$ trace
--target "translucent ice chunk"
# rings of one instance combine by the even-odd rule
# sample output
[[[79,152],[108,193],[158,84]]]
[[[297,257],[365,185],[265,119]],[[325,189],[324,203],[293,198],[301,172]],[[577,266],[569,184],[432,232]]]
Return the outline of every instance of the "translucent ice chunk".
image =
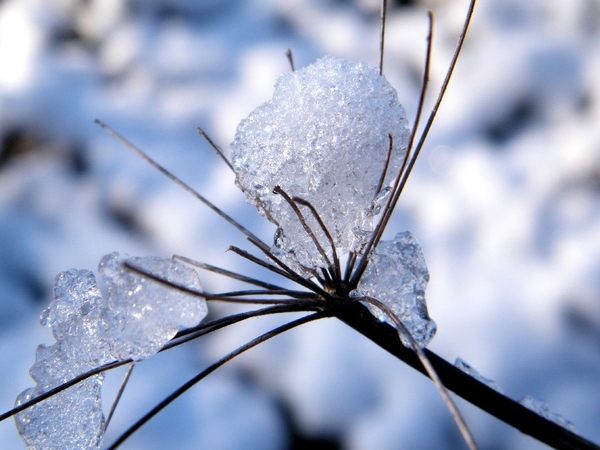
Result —
[[[380,241],[377,247],[372,251],[367,268],[356,290],[351,293],[353,298],[370,297],[376,299],[388,307],[409,331],[416,342],[423,348],[427,345],[436,332],[435,322],[429,318],[425,298],[425,290],[430,277],[420,245],[409,231],[397,234],[392,241]],[[367,304],[372,313],[383,321],[387,320],[386,314],[373,305]],[[405,346],[412,347],[409,341],[401,335],[402,342]]]
[[[99,449],[102,443],[104,420],[101,404],[101,376],[94,376],[21,412],[15,418],[16,426],[21,437],[25,442],[29,449],[54,449],[58,450]],[[36,397],[45,391],[37,387],[25,391],[17,397],[16,406]]]
[[[494,390],[500,393],[504,393],[502,389],[495,381],[488,379],[484,377],[476,370],[470,365],[460,358],[457,358],[454,364],[455,366],[472,377]]]
[[[232,160],[236,175],[236,183],[244,192],[248,201],[279,228],[272,251],[295,267],[325,267],[326,263],[293,211],[282,196],[272,193],[277,185],[291,197],[299,197],[311,203],[329,230],[339,254],[360,249],[372,230],[372,217],[379,209],[376,191],[385,168],[391,135],[393,139],[393,147],[384,187],[390,184],[401,166],[409,136],[404,110],[398,101],[396,92],[378,70],[363,63],[356,63],[326,56],[310,66],[282,76],[276,83],[273,98],[255,110],[239,124],[232,146]],[[331,246],[307,206],[299,207],[328,257],[332,255]]]
[[[206,302],[200,298],[180,291],[122,267],[123,260],[116,252],[101,259],[99,270],[108,286],[109,294],[108,303],[102,314],[103,326],[107,329],[105,339],[110,348],[111,355],[118,359],[144,359],[158,352],[178,331],[197,325],[207,314]],[[152,257],[129,259],[130,264],[160,278],[197,291],[201,291],[201,287],[196,271],[174,260]]]
[[[58,342],[51,346],[40,345],[36,352],[36,360],[30,371],[32,378],[37,382],[36,386],[21,393],[16,400],[17,405],[36,397],[111,359],[102,343],[102,331],[99,327],[99,313],[104,304],[93,274],[87,270],[71,270],[57,276],[54,289],[55,297],[42,314],[41,324],[51,328]],[[102,413],[100,392],[103,376],[97,375],[21,412],[15,416],[16,427],[29,449],[95,449],[101,447],[104,418]]]
[[[100,263],[100,270],[108,286],[109,294],[107,300],[102,297],[93,274],[87,270],[72,270],[62,273],[56,278],[54,299],[42,314],[41,324],[52,329],[57,342],[51,346],[39,345],[36,354],[36,360],[29,373],[37,384],[19,395],[16,403],[21,404],[90,370],[115,359],[143,359],[154,354],[181,329],[197,325],[207,314],[206,303],[203,299],[171,288],[148,277],[122,268],[123,259],[114,253],[104,257]],[[17,414],[15,420],[19,433],[30,449],[94,449],[101,447],[104,421],[101,402],[101,386],[104,375],[97,375]],[[182,286],[200,291],[201,287],[195,271],[176,261],[158,258],[131,258],[131,264],[149,273]]]
[[[519,403],[529,409],[535,412],[539,415],[550,421],[555,423],[565,428],[574,433],[578,432],[577,431],[573,423],[560,415],[555,413],[550,409],[549,405],[542,401],[537,399],[529,395],[521,399]]]
[[[98,287],[93,273],[88,270],[78,270],[72,269],[58,275],[55,281],[54,294],[54,299],[51,303],[42,313],[41,322],[43,326],[51,327],[55,338],[59,341],[63,340],[68,336],[84,331],[83,326],[96,320],[91,317],[86,320],[86,316],[97,309],[104,301]]]

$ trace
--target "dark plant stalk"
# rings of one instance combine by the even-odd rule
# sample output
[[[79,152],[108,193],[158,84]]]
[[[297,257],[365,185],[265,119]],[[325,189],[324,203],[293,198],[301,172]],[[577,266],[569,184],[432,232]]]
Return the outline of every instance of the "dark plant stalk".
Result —
[[[424,352],[434,368],[444,386],[467,401],[527,435],[556,449],[585,450],[600,450],[600,446],[539,415],[520,404],[485,385],[429,350],[424,348]],[[336,317],[411,367],[428,376],[426,371],[415,352],[402,344],[395,329],[389,325],[381,322],[371,315],[367,308],[360,304],[354,303],[341,308],[335,313]]]

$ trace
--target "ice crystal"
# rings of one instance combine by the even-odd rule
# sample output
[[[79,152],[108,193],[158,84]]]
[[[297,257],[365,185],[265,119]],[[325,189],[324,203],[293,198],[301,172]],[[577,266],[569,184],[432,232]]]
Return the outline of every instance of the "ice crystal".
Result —
[[[382,189],[378,190],[389,152],[390,135],[394,138],[389,167],[383,188],[389,185],[398,172],[405,154],[409,133],[404,110],[398,101],[396,92],[378,70],[367,65],[326,56],[310,66],[284,75],[277,81],[272,99],[255,110],[239,124],[232,146],[232,160],[237,184],[245,193],[247,200],[279,227],[272,251],[296,268],[326,267],[326,263],[292,209],[281,195],[274,194],[273,189],[278,185],[291,197],[298,197],[311,203],[332,236],[339,254],[360,250],[371,234],[373,217],[381,207]],[[329,258],[333,252],[309,207],[299,207]]]
[[[436,324],[428,315],[425,297],[425,291],[429,278],[427,266],[419,244],[409,231],[397,234],[392,241],[380,241],[378,245],[369,256],[369,264],[356,290],[351,293],[353,298],[370,297],[382,302],[402,323],[408,330],[413,338],[421,347],[425,347],[434,335],[436,330]],[[383,321],[387,321],[389,317],[385,313],[375,306],[367,304],[372,313]],[[409,348],[411,344],[407,338],[401,334],[402,343]]]
[[[117,359],[144,359],[154,354],[180,330],[197,325],[207,314],[206,303],[197,297],[177,290],[123,268],[118,254],[114,253],[102,258],[99,265],[99,271],[107,284],[109,292],[107,307],[103,310],[102,319],[107,331],[105,339],[109,346],[111,355]],[[167,281],[199,291],[201,287],[196,272],[180,263],[169,259],[147,257],[145,258],[130,258],[129,263]]]
[[[470,365],[460,358],[457,358],[454,364],[455,366],[478,381],[484,384],[494,390],[502,394],[503,392],[502,388],[494,381],[484,377],[476,370]]]
[[[550,408],[548,404],[542,401],[537,399],[530,395],[529,395],[521,399],[519,403],[529,409],[535,412],[539,415],[550,421],[555,423],[565,428],[574,433],[576,433],[576,429],[573,423],[560,415],[553,412]]]
[[[21,404],[107,362],[130,358],[137,360],[149,357],[155,353],[181,329],[197,325],[207,313],[205,300],[170,288],[135,272],[122,268],[123,259],[114,253],[103,257],[98,268],[108,286],[109,294],[105,300],[98,287],[93,272],[86,270],[70,270],[57,276],[54,291],[54,299],[41,315],[41,325],[52,328],[56,343],[50,346],[40,345],[36,352],[36,360],[29,373],[37,384],[19,395],[15,404]],[[93,449],[101,447],[104,420],[101,402],[101,386],[104,375],[96,375],[25,410],[14,417],[19,433],[30,449]],[[159,277],[189,288],[199,290],[200,286],[196,272],[175,261],[158,258],[131,258],[131,264]]]
[[[39,345],[36,354],[36,360],[29,373],[38,384],[34,387],[26,390],[17,397],[16,406],[32,399],[97,366],[108,361],[108,355],[99,343],[102,335],[98,319],[103,300],[92,273],[87,270],[70,270],[57,276],[54,291],[54,300],[42,313],[41,324],[51,328],[57,341],[53,346]],[[101,446],[104,420],[101,405],[100,391],[103,375],[97,375],[17,414],[15,420],[20,435],[30,449],[95,449]]]

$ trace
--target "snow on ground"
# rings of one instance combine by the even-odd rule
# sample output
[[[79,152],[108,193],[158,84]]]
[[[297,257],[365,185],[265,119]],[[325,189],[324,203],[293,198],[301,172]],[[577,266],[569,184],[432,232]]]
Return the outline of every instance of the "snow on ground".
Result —
[[[111,252],[166,256],[176,253],[266,278],[266,274],[225,252],[229,243],[250,248],[236,232],[92,123],[95,117],[103,120],[269,241],[274,231],[233,186],[233,176],[195,132],[199,124],[225,149],[232,140],[237,122],[270,97],[276,77],[289,69],[284,52],[291,46],[298,66],[306,66],[325,54],[377,64],[378,24],[377,1],[255,0],[241,1],[6,0],[0,4],[0,360],[0,410],[8,410],[19,392],[33,384],[27,373],[38,343],[51,343],[51,335],[38,324],[38,315],[50,300],[54,276],[70,268],[95,269],[101,256]],[[468,40],[437,122],[388,231],[388,238],[409,229],[422,245],[432,278],[427,293],[429,311],[439,328],[430,348],[452,362],[459,356],[517,400],[531,394],[574,423],[580,434],[599,442],[600,394],[600,130],[600,2],[596,0],[480,0]],[[292,435],[332,438],[344,449],[459,448],[459,437],[433,385],[343,325],[328,321],[305,326],[257,349],[206,380],[140,431],[124,448],[285,449]],[[434,9],[436,21],[431,87],[440,86],[468,1],[422,0],[414,6],[392,9],[389,22],[385,71],[411,119],[415,112],[426,30],[425,8]],[[109,430],[108,442],[168,393],[224,353],[283,319],[257,320],[210,337],[199,344],[150,359],[134,371],[133,381]],[[544,448],[463,402],[459,403],[482,449]],[[12,420],[0,424],[1,448],[22,448]],[[208,290],[224,289],[224,280],[200,274]],[[109,377],[106,385],[115,389],[119,377]]]

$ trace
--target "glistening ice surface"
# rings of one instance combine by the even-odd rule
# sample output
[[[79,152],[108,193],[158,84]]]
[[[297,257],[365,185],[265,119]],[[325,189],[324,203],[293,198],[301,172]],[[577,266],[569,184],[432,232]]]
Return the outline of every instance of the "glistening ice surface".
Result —
[[[100,314],[104,304],[93,274],[87,270],[71,270],[56,276],[54,299],[42,314],[41,322],[43,326],[51,327],[57,342],[51,346],[39,345],[36,354],[36,360],[30,371],[31,377],[37,382],[36,386],[21,393],[16,400],[16,406],[110,360],[102,341],[104,330],[100,324]],[[101,404],[100,391],[103,375],[93,377],[27,409],[14,417],[20,435],[30,449],[90,449],[99,448],[102,442],[102,432],[104,420]]]
[[[354,297],[371,297],[384,304],[402,323],[408,330],[419,346],[425,347],[434,335],[436,330],[436,324],[428,315],[425,297],[425,290],[430,277],[420,245],[409,231],[397,234],[392,241],[380,241],[370,256],[367,268],[356,290],[350,294]],[[371,312],[383,321],[389,321],[387,315],[377,307],[367,303]],[[412,347],[411,343],[404,335],[400,334],[403,344],[408,347]]]
[[[207,314],[206,302],[199,297],[182,292],[122,267],[122,259],[115,253],[105,257],[100,261],[99,270],[109,288],[109,297],[102,319],[106,328],[106,340],[110,348],[111,355],[116,359],[144,359],[158,352],[179,330],[197,325]],[[201,286],[196,272],[188,267],[176,261],[155,257],[133,258],[127,260],[131,265],[164,280],[201,292]]]
[[[140,274],[123,268],[123,260],[116,252],[101,259],[99,269],[109,289],[109,295],[106,300],[102,297],[92,272],[88,270],[71,270],[58,275],[55,282],[54,299],[44,311],[41,320],[42,325],[52,328],[56,343],[51,346],[40,345],[36,352],[36,361],[29,372],[37,385],[19,394],[15,404],[21,404],[107,362],[124,359],[140,360],[153,355],[181,329],[197,325],[207,313],[205,301],[195,296],[177,291]],[[104,375],[97,375],[27,409],[14,417],[20,435],[30,449],[92,449],[101,447],[104,420],[101,402],[101,386]],[[196,272],[173,260],[151,257],[129,259],[131,264],[158,277],[197,291],[201,288]]]
[[[376,199],[388,157],[391,134],[393,141],[389,167],[383,186],[390,183],[398,171],[405,153],[409,132],[404,110],[398,101],[396,92],[378,70],[363,63],[357,63],[326,56],[310,66],[284,75],[277,81],[272,99],[255,110],[239,124],[232,146],[232,159],[238,185],[244,192],[248,201],[279,227],[273,251],[291,263],[310,268],[327,266],[313,241],[303,227],[297,215],[283,197],[272,192],[277,185],[291,197],[296,196],[311,203],[331,234],[339,254],[360,249],[372,231],[372,217],[378,207]],[[332,254],[331,246],[309,208],[300,206],[301,212],[329,258]]]

